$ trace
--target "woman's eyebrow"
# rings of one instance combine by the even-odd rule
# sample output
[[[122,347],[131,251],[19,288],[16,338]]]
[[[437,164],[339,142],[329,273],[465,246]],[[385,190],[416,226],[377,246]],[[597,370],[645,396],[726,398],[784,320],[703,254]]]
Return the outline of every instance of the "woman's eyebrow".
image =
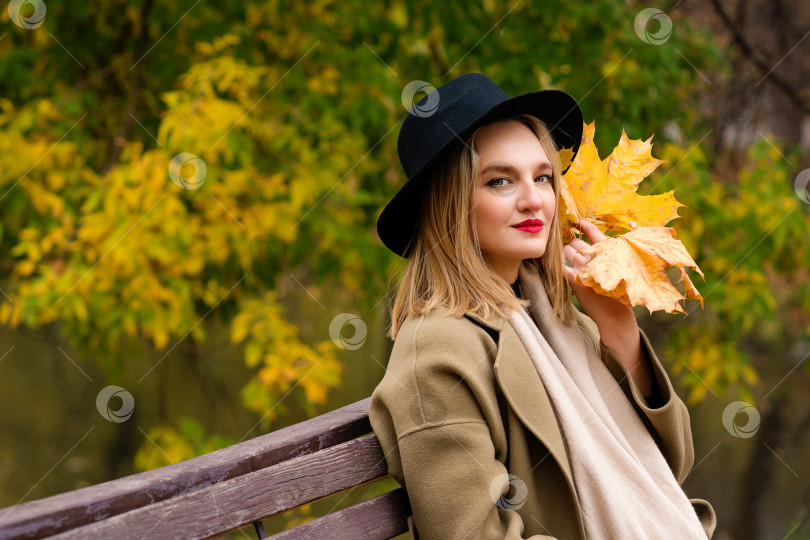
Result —
[[[517,171],[517,169],[509,163],[501,161],[492,161],[479,173],[482,175],[490,171],[504,171],[513,173]],[[534,170],[548,169],[552,169],[551,164],[547,161],[541,161],[534,165]]]

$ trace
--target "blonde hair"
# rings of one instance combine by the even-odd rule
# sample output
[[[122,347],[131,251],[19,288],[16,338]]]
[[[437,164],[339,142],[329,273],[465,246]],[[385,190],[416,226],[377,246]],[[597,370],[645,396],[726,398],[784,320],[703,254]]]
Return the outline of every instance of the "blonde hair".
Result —
[[[474,147],[475,138],[482,125],[469,135],[464,144],[457,143],[443,154],[432,170],[421,199],[419,219],[391,312],[391,322],[388,335],[395,340],[399,329],[409,315],[421,315],[438,306],[446,306],[454,316],[459,317],[470,311],[487,319],[493,312],[506,319],[510,310],[524,308],[530,304],[528,300],[516,297],[510,284],[489,267],[482,256],[475,226],[475,200],[478,184],[479,156]],[[531,260],[543,282],[555,315],[564,325],[574,319],[570,288],[564,276],[563,241],[559,215],[560,201],[561,164],[553,139],[542,121],[526,113],[489,122],[520,121],[534,132],[551,162],[553,187],[557,203],[544,256]]]

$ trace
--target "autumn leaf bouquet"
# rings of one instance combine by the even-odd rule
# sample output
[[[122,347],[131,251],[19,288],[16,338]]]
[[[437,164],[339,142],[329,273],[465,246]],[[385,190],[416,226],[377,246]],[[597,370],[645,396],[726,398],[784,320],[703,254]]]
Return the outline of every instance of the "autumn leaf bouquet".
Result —
[[[595,123],[584,125],[581,146],[572,163],[570,149],[560,150],[563,171],[570,164],[561,186],[562,205],[560,213],[566,243],[583,234],[576,226],[582,219],[595,224],[608,238],[577,251],[591,259],[575,273],[576,283],[589,287],[599,293],[631,306],[644,305],[651,312],[661,310],[671,313],[684,312],[680,302],[686,298],[699,299],[702,307],[703,299],[686,272],[687,267],[703,274],[678,238],[674,228],[665,225],[678,217],[677,209],[683,205],[676,200],[672,191],[663,194],[643,196],[636,193],[640,182],[663,162],[651,156],[651,137],[645,141],[628,139],[623,131],[618,145],[608,157],[601,161],[594,143]],[[682,294],[670,281],[666,270],[673,266],[678,268],[685,289]]]

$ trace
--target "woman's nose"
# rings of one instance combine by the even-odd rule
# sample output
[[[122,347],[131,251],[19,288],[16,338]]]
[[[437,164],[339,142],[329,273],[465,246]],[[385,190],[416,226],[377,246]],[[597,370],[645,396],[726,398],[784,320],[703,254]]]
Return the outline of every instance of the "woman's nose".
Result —
[[[527,209],[532,210],[537,210],[541,208],[543,204],[543,202],[539,192],[539,185],[535,183],[533,179],[526,181],[522,181],[519,188],[519,200],[518,202],[519,210],[523,210]]]

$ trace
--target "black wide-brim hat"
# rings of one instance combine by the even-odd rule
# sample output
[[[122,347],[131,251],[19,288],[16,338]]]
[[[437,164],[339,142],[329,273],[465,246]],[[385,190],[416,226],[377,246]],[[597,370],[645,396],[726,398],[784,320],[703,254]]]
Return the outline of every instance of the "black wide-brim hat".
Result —
[[[576,100],[564,91],[550,89],[531,92],[511,98],[483,73],[468,73],[452,80],[429,93],[414,106],[405,117],[398,138],[398,154],[408,180],[382,211],[377,223],[378,234],[385,246],[398,255],[408,258],[409,245],[415,233],[419,217],[420,197],[430,176],[429,172],[440,156],[456,141],[462,141],[479,126],[503,117],[524,113],[537,117],[547,126],[558,150],[569,147],[575,156],[580,144],[583,126],[582,112]]]

